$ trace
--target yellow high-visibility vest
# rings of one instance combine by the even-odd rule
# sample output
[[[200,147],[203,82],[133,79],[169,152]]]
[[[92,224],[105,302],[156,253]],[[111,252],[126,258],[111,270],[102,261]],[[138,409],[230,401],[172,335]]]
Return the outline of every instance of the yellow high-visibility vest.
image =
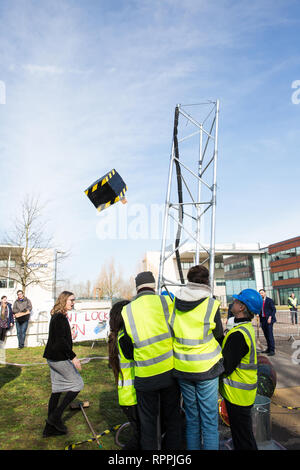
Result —
[[[288,299],[292,305],[287,306],[290,308],[288,309],[296,308],[297,306],[297,299],[295,296],[294,299],[291,297],[288,298]]]
[[[180,371],[192,373],[200,373],[205,372],[212,368],[222,357],[220,346],[213,334],[213,330],[216,325],[214,318],[220,304],[217,300],[208,297],[195,308],[187,312],[182,312],[176,309],[174,304],[173,312],[170,318],[170,325],[172,330],[174,355],[174,369]]]
[[[118,342],[119,358],[121,373],[119,373],[118,382],[118,393],[119,405],[124,406],[129,406],[137,404],[136,392],[134,385],[134,360],[128,360],[124,355],[120,346],[119,340],[124,334],[124,330],[121,330],[118,335]]]
[[[247,354],[242,358],[241,362],[233,372],[229,376],[220,378],[219,393],[231,403],[242,406],[248,406],[254,403],[257,391],[257,358],[255,338],[255,334],[254,329],[250,321],[248,322],[238,324],[231,329],[224,339],[222,345],[223,349],[230,335],[234,334],[238,331],[242,333],[248,346],[249,350]]]
[[[145,292],[136,298],[122,309],[122,315],[127,333],[130,337],[132,341],[134,349],[135,373],[135,377],[149,377],[163,373],[173,369],[173,356],[172,339],[168,321],[172,304],[171,300],[166,296],[160,296],[150,292]]]

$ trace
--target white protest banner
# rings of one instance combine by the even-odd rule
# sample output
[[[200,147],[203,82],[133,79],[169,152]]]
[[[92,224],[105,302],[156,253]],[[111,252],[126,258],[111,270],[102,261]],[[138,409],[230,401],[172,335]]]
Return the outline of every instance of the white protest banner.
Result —
[[[109,308],[105,309],[106,308],[99,310],[73,310],[68,312],[67,316],[70,323],[71,330],[72,334],[72,338],[73,342],[76,342],[90,340],[95,340],[103,338],[107,338],[109,331]]]

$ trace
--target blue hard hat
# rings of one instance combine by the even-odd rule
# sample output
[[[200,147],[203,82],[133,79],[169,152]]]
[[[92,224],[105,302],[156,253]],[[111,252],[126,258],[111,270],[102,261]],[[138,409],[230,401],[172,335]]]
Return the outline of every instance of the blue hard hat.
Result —
[[[174,295],[173,293],[169,291],[169,292],[165,290],[161,292],[161,295],[169,296],[172,300],[174,299]]]
[[[259,314],[262,308],[263,304],[263,300],[260,294],[256,290],[252,289],[248,288],[250,289],[245,289],[241,291],[239,295],[233,295],[233,298],[238,300],[246,305],[249,311],[255,314]]]

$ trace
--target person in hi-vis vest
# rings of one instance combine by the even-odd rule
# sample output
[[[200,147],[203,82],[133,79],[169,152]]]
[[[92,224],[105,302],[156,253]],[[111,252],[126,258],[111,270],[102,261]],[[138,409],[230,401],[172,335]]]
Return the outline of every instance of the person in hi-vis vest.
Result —
[[[132,436],[129,442],[125,444],[124,450],[137,450],[141,447],[139,446],[140,436],[140,428],[137,410],[137,405],[136,392],[134,386],[134,361],[126,359],[122,351],[120,344],[124,335],[124,322],[121,313],[123,307],[130,302],[127,300],[123,300],[114,304],[111,309],[109,319],[110,330],[108,342],[109,360],[109,364],[114,374],[117,386],[119,404],[121,408],[131,424],[132,430]]]
[[[231,311],[234,315],[234,321],[233,326],[224,338],[222,346],[222,350],[225,372],[220,378],[219,391],[221,395],[224,399],[229,419],[233,443],[235,450],[257,450],[257,446],[252,428],[252,421],[251,412],[255,399],[257,391],[257,358],[255,336],[255,332],[253,327],[251,321],[261,310],[262,306],[262,298],[260,294],[253,289],[245,289],[238,295],[233,295],[234,301]]]
[[[218,381],[220,374],[224,371],[221,350],[221,344],[224,337],[219,308],[219,302],[212,297],[212,291],[209,285],[209,271],[203,265],[197,265],[189,269],[187,276],[188,282],[175,293],[175,299],[174,308],[170,318],[170,324],[173,336],[174,362],[174,375],[178,380],[183,398],[186,418],[186,436],[187,450],[219,450],[218,417]]]
[[[297,312],[297,299],[295,296],[294,292],[292,292],[289,297],[288,300],[288,306],[290,310],[292,324],[296,324],[298,323]]]
[[[137,405],[140,424],[141,450],[160,450],[161,447],[167,450],[179,450],[182,445],[182,430],[180,408],[180,393],[178,385],[173,376],[173,369],[174,363],[171,331],[169,327],[168,321],[172,307],[172,300],[169,296],[155,294],[155,280],[151,271],[138,273],[135,279],[136,283],[137,295],[130,303],[123,308],[122,315],[125,326],[124,335],[120,343],[123,354],[128,359],[134,359],[135,367],[135,377],[134,382],[137,398]],[[161,434],[164,433],[164,439],[161,443]]]

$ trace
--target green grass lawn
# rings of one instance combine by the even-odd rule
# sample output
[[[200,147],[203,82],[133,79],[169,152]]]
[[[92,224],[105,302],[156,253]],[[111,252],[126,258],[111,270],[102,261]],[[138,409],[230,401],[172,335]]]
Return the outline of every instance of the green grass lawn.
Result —
[[[6,363],[31,364],[38,364],[30,366],[0,365],[0,450],[63,450],[68,445],[91,438],[92,434],[80,410],[66,409],[63,415],[63,420],[68,428],[68,434],[49,438],[43,438],[42,434],[46,419],[48,402],[51,392],[50,374],[48,365],[37,365],[46,361],[43,357],[44,347],[34,347],[36,348],[10,349],[5,351]],[[84,410],[97,435],[102,432],[126,421],[125,417],[118,404],[117,393],[112,372],[106,359],[94,359],[82,365],[81,375],[86,385],[77,398],[81,400],[89,400],[90,406]],[[108,353],[106,342],[96,342],[91,349],[91,343],[74,344],[73,349],[78,358],[96,357],[97,356],[106,357]],[[101,438],[105,450],[119,449],[114,442],[114,433],[109,433]],[[98,445],[94,442],[77,445],[74,450],[98,450]]]

